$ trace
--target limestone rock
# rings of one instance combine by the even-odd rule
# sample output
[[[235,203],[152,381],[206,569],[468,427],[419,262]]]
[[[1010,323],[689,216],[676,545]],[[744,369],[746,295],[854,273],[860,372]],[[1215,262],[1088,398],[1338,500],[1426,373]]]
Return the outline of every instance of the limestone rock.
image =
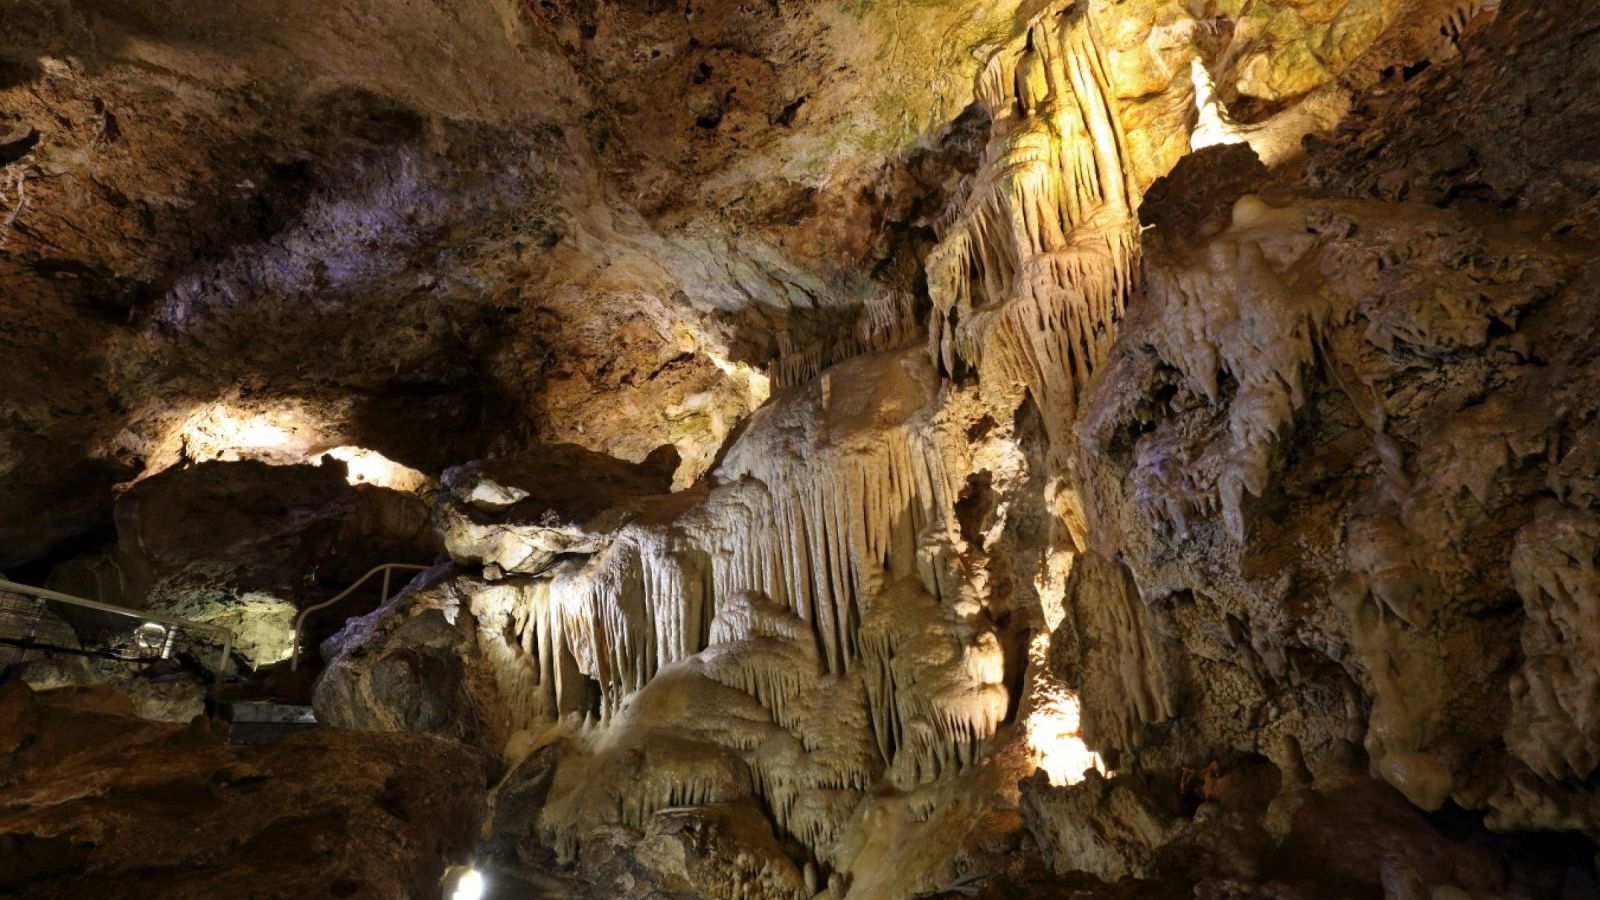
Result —
[[[314,595],[307,568],[357,558],[353,539],[425,531],[417,497],[353,487],[309,463],[333,454],[358,474],[395,459],[413,486],[451,465],[432,520],[451,557],[327,640],[314,702],[322,722],[383,734],[305,736],[234,754],[191,728],[119,731],[135,701],[100,684],[35,695],[0,684],[2,779],[22,752],[76,777],[164,786],[153,748],[232,761],[203,788],[62,800],[121,825],[110,839],[35,828],[0,844],[0,872],[79,879],[127,869],[96,849],[172,837],[162,803],[254,790],[262,808],[226,808],[252,836],[201,854],[234,874],[277,865],[292,830],[333,846],[305,894],[433,892],[443,823],[478,824],[478,862],[507,893],[556,896],[1288,898],[1591,896],[1600,810],[1595,651],[1600,451],[1593,83],[1600,82],[1594,4],[1437,0],[750,2],[279,3],[266,12],[22,0],[0,45],[0,254],[11,366],[0,373],[0,505],[0,561],[33,579],[111,512],[111,480],[126,481],[115,548],[57,569],[59,581],[249,623],[246,657],[270,658],[285,615]],[[373,874],[342,875],[345,820],[376,830]],[[233,772],[316,747],[307,783]],[[471,783],[455,741],[485,752],[496,779],[480,812]],[[449,775],[418,802],[397,787],[429,756]],[[92,736],[51,730],[70,705],[94,708]],[[353,792],[325,815],[307,806],[330,781]],[[76,672],[41,666],[21,677],[75,686]],[[196,699],[188,694],[143,707],[177,717]],[[229,691],[272,690],[243,669]],[[377,760],[345,771],[357,744]]]
[[[1157,850],[1169,840],[1176,823],[1176,807],[1163,807],[1146,782],[1128,778],[1106,779],[1093,771],[1082,783],[1063,788],[1054,787],[1039,773],[1023,783],[1023,802],[1029,825],[1044,852],[1046,861],[1059,873],[1082,870],[1108,882],[1153,874],[1151,864]]]
[[[464,564],[481,564],[507,574],[539,575],[560,557],[592,555],[605,547],[623,525],[640,514],[652,498],[668,493],[679,461],[675,448],[667,444],[638,466],[572,445],[553,445],[510,457],[475,462],[446,471],[434,514],[435,525],[453,559]]]
[[[1530,231],[1505,231],[1474,201],[1429,206],[1344,197],[1307,197],[1289,185],[1238,198],[1226,227],[1172,221],[1146,235],[1144,294],[1131,304],[1103,378],[1092,387],[1078,428],[1089,534],[1120,553],[1150,619],[1144,631],[1181,640],[1188,668],[1180,743],[1280,756],[1279,738],[1291,737],[1314,772],[1341,741],[1362,740],[1375,772],[1424,809],[1458,805],[1493,810],[1496,822],[1584,828],[1592,792],[1554,774],[1588,767],[1580,674],[1548,655],[1585,606],[1583,564],[1587,499],[1562,507],[1544,499],[1556,484],[1586,499],[1586,475],[1573,480],[1591,438],[1585,391],[1596,375],[1590,353],[1573,353],[1596,329],[1590,313],[1573,299],[1593,289],[1593,271],[1576,245],[1538,237],[1571,209],[1570,198],[1546,193],[1527,201],[1544,223]],[[1427,79],[1428,89],[1519,92],[1523,87],[1499,82],[1486,52]],[[1422,140],[1411,118],[1421,84],[1362,114],[1367,127]],[[1168,181],[1234,195],[1219,158],[1195,154]],[[1526,15],[1505,24],[1495,39],[1510,44],[1554,39],[1544,15]],[[1591,55],[1569,48],[1571,66],[1592,65]],[[1306,175],[1328,186],[1327,170],[1312,166]]]

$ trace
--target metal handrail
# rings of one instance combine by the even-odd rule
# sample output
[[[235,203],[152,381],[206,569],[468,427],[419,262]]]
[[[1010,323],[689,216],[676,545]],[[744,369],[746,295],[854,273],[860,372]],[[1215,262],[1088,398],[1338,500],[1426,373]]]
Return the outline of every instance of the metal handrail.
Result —
[[[300,645],[300,638],[304,621],[312,613],[332,605],[349,596],[374,576],[381,572],[384,577],[380,604],[389,600],[390,577],[393,570],[424,571],[430,567],[425,565],[396,563],[386,563],[374,567],[345,589],[329,599],[303,609],[296,618],[291,647],[291,671],[297,671]]]
[[[130,609],[67,594],[0,579],[0,591],[54,601],[147,622],[160,623],[187,631],[206,632],[222,635],[222,647],[217,669],[217,681],[222,681],[233,646],[234,635],[230,628],[223,626],[195,621],[148,611]]]

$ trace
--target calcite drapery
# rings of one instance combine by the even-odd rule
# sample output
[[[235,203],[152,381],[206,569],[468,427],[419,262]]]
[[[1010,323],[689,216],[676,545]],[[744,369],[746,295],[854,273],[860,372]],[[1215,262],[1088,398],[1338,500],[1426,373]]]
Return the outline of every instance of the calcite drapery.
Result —
[[[991,136],[982,164],[927,262],[929,292],[934,304],[929,345],[943,373],[956,374],[964,367],[976,369],[980,382],[1002,392],[1025,386],[1044,410],[1047,428],[1056,429],[1071,421],[1078,397],[1108,349],[1135,276],[1138,193],[1089,4],[1050,9],[1031,22],[1026,42],[995,54],[978,80],[977,100],[992,117]]]

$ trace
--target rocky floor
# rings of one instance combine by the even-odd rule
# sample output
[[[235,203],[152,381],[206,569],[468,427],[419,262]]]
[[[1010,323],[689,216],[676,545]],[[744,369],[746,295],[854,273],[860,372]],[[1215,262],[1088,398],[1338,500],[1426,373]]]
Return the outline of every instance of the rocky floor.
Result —
[[[0,896],[140,898],[434,897],[446,866],[470,861],[486,783],[485,760],[461,744],[415,735],[356,733],[323,728],[285,737],[263,747],[230,748],[203,716],[184,726],[137,719],[128,697],[101,687],[36,693],[14,680],[0,690]]]

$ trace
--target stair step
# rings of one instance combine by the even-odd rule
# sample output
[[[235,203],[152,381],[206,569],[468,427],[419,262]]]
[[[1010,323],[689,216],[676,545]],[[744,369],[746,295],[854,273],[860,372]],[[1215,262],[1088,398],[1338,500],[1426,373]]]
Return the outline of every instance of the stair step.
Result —
[[[256,745],[265,743],[287,734],[316,727],[317,721],[312,707],[262,700],[250,700],[226,704],[226,717],[229,723],[228,743],[242,745]]]

